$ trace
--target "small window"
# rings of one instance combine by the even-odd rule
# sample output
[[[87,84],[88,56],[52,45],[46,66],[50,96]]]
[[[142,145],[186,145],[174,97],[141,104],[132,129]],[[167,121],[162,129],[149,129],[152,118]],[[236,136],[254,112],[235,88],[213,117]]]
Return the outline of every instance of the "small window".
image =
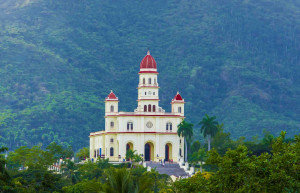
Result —
[[[114,148],[112,146],[110,149],[110,156],[114,156]]]
[[[148,112],[151,112],[151,105],[149,103],[148,108]]]
[[[148,79],[148,84],[151,84],[151,78]]]
[[[155,95],[155,92],[153,92],[153,95]]]
[[[147,92],[145,92],[145,95],[147,95]]]
[[[112,139],[111,137],[110,142],[113,143],[114,141],[113,137]]]
[[[133,130],[133,123],[132,122],[128,122],[127,124],[127,128],[128,132],[129,130]]]
[[[114,122],[113,121],[111,122],[110,123],[111,128],[114,128]]]
[[[96,157],[96,150],[94,150],[94,157]]]
[[[180,140],[180,145],[181,143],[181,138]]]
[[[181,107],[178,107],[178,112],[181,113]]]
[[[147,105],[144,105],[144,112],[147,112]]]
[[[179,150],[179,155],[182,156],[182,152],[180,147]]]
[[[97,156],[100,156],[99,149],[97,149]]]
[[[154,104],[152,109],[154,113],[155,111],[156,113],[156,106]]]
[[[145,78],[143,78],[143,84],[145,84]]]
[[[172,131],[172,123],[168,123],[167,122],[166,127],[167,132],[168,130]]]
[[[114,107],[115,106],[111,105],[110,110],[112,112],[114,112]]]
[[[154,79],[154,84],[156,85],[157,84],[156,79],[155,77]]]

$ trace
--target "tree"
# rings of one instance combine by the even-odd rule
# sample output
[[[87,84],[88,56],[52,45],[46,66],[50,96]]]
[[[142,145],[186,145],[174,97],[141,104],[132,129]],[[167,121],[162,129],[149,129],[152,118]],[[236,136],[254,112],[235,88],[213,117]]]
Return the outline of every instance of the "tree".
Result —
[[[191,157],[190,162],[194,165],[198,163],[200,164],[200,172],[202,172],[202,168],[203,160],[204,162],[207,156],[207,154],[204,148],[200,148],[198,151],[193,153]]]
[[[41,146],[33,146],[31,149],[24,146],[23,146],[13,151],[15,152],[10,152],[7,159],[8,159],[8,164],[11,168],[18,169],[18,167],[22,167],[23,169],[27,167],[31,169],[36,168],[42,169],[46,169],[55,162],[55,160],[53,156],[54,155],[47,151],[43,151],[40,147]]]
[[[63,146],[56,144],[58,143],[53,142],[49,144],[46,148],[46,150],[50,152],[52,154],[53,154],[56,160],[61,158],[65,159],[63,158],[68,158],[69,156],[69,158],[73,156],[73,151],[71,146],[69,146],[66,148],[63,147]]]
[[[137,163],[139,162],[144,160],[143,159],[142,156],[137,154],[135,149],[134,151],[130,149],[128,149],[126,153],[126,159],[129,159],[134,163],[132,164]]]
[[[187,140],[190,140],[192,138],[193,134],[193,124],[189,123],[184,120],[182,120],[182,121],[178,126],[178,128],[177,133],[179,137],[184,137],[185,149],[185,161],[187,161],[187,149],[188,143],[187,145]]]
[[[211,138],[213,138],[217,133],[219,125],[217,121],[215,120],[216,118],[215,116],[211,117],[209,117],[206,113],[205,116],[199,123],[200,126],[201,124],[201,129],[200,131],[206,139],[207,136],[208,144],[208,151],[210,151],[211,147]]]
[[[80,159],[78,160],[82,160],[89,157],[89,148],[87,147],[83,147],[83,148],[79,150],[76,154],[76,157]]]
[[[12,186],[11,180],[12,180],[5,167],[6,163],[5,157],[0,154],[0,192],[11,192]],[[8,148],[6,147],[1,147],[0,149],[0,153],[8,151]]]

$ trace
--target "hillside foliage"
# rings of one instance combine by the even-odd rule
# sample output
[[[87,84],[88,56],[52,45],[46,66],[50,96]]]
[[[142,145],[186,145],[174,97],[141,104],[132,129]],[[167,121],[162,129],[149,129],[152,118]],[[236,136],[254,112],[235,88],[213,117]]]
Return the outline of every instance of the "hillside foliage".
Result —
[[[205,113],[216,115],[220,123],[224,123],[226,131],[230,131],[233,137],[245,136],[249,138],[255,135],[261,136],[264,128],[277,135],[284,129],[291,135],[296,134],[300,126],[300,46],[300,1],[282,0],[250,0],[246,1],[234,0],[207,0],[131,1],[117,0],[113,1],[87,0],[78,1],[68,0],[61,1],[49,0],[1,0],[0,6],[0,144],[12,149],[22,146],[42,145],[43,149],[53,142],[78,149],[88,145],[88,136],[90,132],[104,129],[104,99],[112,88],[120,100],[120,111],[133,111],[136,105],[139,64],[149,47],[158,64],[161,106],[169,111],[171,98],[179,91],[186,101],[186,118],[193,123],[198,123]],[[195,128],[196,138],[200,136],[199,128]]]

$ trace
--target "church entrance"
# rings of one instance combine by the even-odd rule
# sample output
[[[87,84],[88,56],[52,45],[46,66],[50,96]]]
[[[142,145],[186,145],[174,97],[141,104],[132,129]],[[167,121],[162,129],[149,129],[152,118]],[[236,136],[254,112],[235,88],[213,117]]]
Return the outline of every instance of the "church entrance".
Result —
[[[167,143],[165,146],[165,161],[169,161],[169,147]]]
[[[145,161],[149,161],[152,160],[153,162],[154,156],[154,147],[152,143],[149,142],[145,144],[145,151],[144,149],[145,154],[144,155]]]
[[[172,144],[168,143],[165,145],[165,161],[170,161],[172,158]]]

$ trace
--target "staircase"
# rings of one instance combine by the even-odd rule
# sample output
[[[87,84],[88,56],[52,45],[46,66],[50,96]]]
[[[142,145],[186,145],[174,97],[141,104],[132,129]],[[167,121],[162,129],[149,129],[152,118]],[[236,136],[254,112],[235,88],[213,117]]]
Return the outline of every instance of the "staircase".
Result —
[[[152,169],[156,168],[156,172],[157,171],[161,174],[166,174],[170,176],[173,175],[177,177],[189,177],[189,174],[186,173],[182,167],[181,169],[178,163],[165,163],[164,167],[159,163],[155,162],[149,163],[151,162],[146,162],[146,166],[148,167],[148,165]]]

